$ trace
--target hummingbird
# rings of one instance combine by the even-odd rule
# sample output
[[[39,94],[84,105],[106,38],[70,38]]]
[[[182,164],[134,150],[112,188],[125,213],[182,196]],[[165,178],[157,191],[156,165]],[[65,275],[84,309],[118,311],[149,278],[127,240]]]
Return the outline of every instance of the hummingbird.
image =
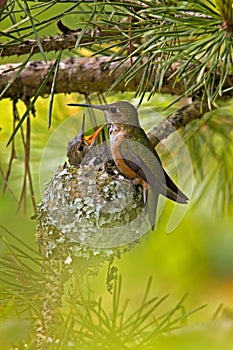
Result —
[[[100,133],[104,126],[104,125],[100,127],[93,133],[89,135],[85,135],[85,113],[83,116],[83,120],[81,130],[69,143],[68,141],[67,150],[67,155],[69,162],[69,164],[75,167],[78,167],[84,158],[93,146],[94,146],[96,139]]]
[[[143,189],[143,197],[151,227],[153,231],[156,220],[156,213],[159,195],[163,195],[173,201],[183,204],[187,204],[188,198],[175,184],[163,168],[161,161],[158,155],[142,127],[140,125],[137,110],[132,104],[127,101],[120,101],[118,102],[102,105],[80,104],[68,104],[71,106],[78,106],[94,108],[103,111],[108,125],[111,155],[118,170],[127,178],[131,179],[136,184],[140,184]]]

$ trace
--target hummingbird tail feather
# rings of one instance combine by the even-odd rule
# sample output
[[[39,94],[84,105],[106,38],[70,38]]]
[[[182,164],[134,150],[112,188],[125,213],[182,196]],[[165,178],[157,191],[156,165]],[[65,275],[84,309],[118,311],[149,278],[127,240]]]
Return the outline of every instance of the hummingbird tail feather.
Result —
[[[164,195],[168,198],[176,202],[183,204],[187,204],[187,203],[189,199],[175,184],[165,171],[164,172],[166,183],[166,192]]]
[[[175,192],[169,188],[168,188],[164,191],[166,191],[164,195],[171,200],[178,203],[183,204],[187,204],[188,202],[188,197],[185,196],[184,193],[179,190],[177,191],[179,192]]]
[[[156,216],[158,201],[159,193],[155,192],[150,188],[149,189],[147,197],[146,207],[145,207],[148,217],[152,231],[154,230],[154,228],[156,220]]]

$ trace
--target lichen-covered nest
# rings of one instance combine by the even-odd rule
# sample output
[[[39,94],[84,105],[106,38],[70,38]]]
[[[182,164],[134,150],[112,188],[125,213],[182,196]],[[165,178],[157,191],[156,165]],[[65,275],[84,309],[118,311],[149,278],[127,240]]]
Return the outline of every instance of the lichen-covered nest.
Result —
[[[78,168],[67,165],[59,167],[56,173],[47,185],[42,201],[38,207],[37,239],[41,250],[46,257],[55,256],[63,259],[67,264],[76,256],[89,259],[94,256],[101,256],[104,260],[120,254],[123,252],[130,249],[148,229],[148,225],[145,219],[145,210],[140,186],[133,185],[131,181],[123,177],[118,171],[114,165],[107,169],[104,164],[95,164],[89,159],[88,163],[81,164]]]

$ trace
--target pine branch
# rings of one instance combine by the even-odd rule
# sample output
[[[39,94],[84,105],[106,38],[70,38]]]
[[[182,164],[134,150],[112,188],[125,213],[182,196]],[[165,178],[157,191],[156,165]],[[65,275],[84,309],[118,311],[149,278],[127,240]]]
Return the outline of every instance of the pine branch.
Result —
[[[117,60],[113,61],[110,57],[89,57],[85,58],[70,58],[60,62],[54,93],[67,93],[76,92],[87,95],[92,93],[101,92],[106,92],[112,85],[132,64],[136,58],[129,59],[120,64]],[[33,61],[26,64],[25,68],[15,77],[16,71],[20,69],[20,65],[14,64],[8,64],[0,66],[0,91],[6,90],[1,97],[15,99],[19,98],[24,100],[35,96],[45,77],[54,65],[54,60],[47,63],[39,61]],[[181,95],[186,91],[183,81],[176,81],[176,73],[181,65],[177,62],[172,65],[166,73],[162,86],[156,90],[162,93]],[[115,91],[136,91],[143,75],[139,73],[130,81],[121,80],[113,89]],[[45,95],[50,93],[53,79],[51,75],[51,79],[49,80],[40,95]],[[153,81],[159,65],[155,64],[153,73],[147,87],[148,92],[152,89]],[[230,88],[233,84],[233,76],[229,77],[225,89]],[[135,66],[135,70],[146,61],[142,60]],[[228,92],[228,97],[233,94],[232,90]],[[8,90],[5,88],[9,84]]]
[[[119,62],[115,61],[111,62],[111,58],[107,57],[96,57],[92,58],[71,58],[60,62],[55,89],[55,93],[65,93],[78,92],[82,94],[90,94],[96,92],[106,92],[116,80],[120,76],[131,66],[132,60],[127,60],[119,66]],[[4,98],[19,98],[23,99],[26,95],[29,98],[33,97],[42,83],[54,63],[54,60],[47,63],[38,61],[29,62],[16,78],[8,89],[3,95]],[[12,80],[15,74],[15,70],[19,69],[17,64],[8,64],[0,66],[0,92],[4,89],[8,82]],[[173,89],[174,79],[166,80],[160,92],[167,93],[181,94],[184,90],[183,83],[178,83]],[[136,91],[142,75],[138,75],[126,85],[124,81],[115,86],[114,90],[121,91]],[[50,93],[52,81],[52,76],[50,80],[46,85],[42,93],[44,95]],[[170,74],[174,73],[171,67]],[[148,88],[150,90],[151,84]]]
[[[167,138],[171,134],[175,131],[186,125],[193,120],[201,118],[208,110],[207,105],[202,105],[200,100],[196,99],[173,113],[166,118],[160,123],[156,126],[148,133],[148,137],[152,143],[154,147],[162,140]]]
[[[83,33],[81,28],[75,31],[71,31],[70,29],[68,33],[49,37],[41,38],[40,39],[41,44],[44,52],[57,51],[67,49],[74,48],[78,40],[82,41],[78,44],[87,44],[91,45],[99,41],[100,36],[114,36],[116,35],[115,31],[108,30],[107,34],[99,29],[88,29]],[[40,52],[40,48],[39,47],[36,39],[28,39],[23,42],[19,46],[19,43],[3,47],[0,52],[0,57],[5,57],[15,55],[19,56],[22,55],[32,53],[34,54]]]
[[[28,28],[18,24],[19,30],[11,27],[3,31],[6,42],[1,44],[0,56],[41,53],[46,61],[45,52],[75,48],[84,46],[95,52],[112,56],[112,60],[118,60],[119,66],[123,64],[123,70],[119,69],[117,78],[110,85],[112,90],[119,90],[123,84],[122,90],[133,90],[142,100],[146,92],[150,91],[150,97],[157,91],[172,93],[184,96],[192,96],[200,91],[208,102],[209,109],[216,105],[219,98],[232,96],[232,39],[230,34],[232,23],[231,1],[222,2],[216,1],[216,9],[211,2],[205,3],[199,2],[169,2],[170,7],[166,1],[146,2],[134,1],[110,2],[107,6],[101,1],[91,2],[85,1],[87,8],[79,8],[81,14],[90,15],[85,21],[84,27],[73,30],[66,26],[61,20],[79,6],[79,2],[62,13],[48,20],[41,21],[34,21],[41,12],[30,14],[31,9],[21,8],[22,13],[30,17],[33,31],[29,34],[24,31]],[[62,33],[53,37],[44,38],[37,35],[44,25],[56,23]],[[83,90],[86,94],[100,90],[89,89],[90,78]],[[29,39],[33,32],[35,39]],[[106,91],[104,86],[100,91]],[[129,58],[131,64],[127,64]],[[100,85],[104,85],[103,80]],[[163,88],[168,86],[168,90]]]

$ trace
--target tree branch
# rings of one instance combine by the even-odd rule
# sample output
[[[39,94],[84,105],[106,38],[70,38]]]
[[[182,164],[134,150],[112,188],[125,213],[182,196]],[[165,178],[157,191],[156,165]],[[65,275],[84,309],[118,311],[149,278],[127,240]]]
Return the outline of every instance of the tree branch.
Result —
[[[82,94],[90,94],[94,92],[103,92],[107,91],[118,77],[131,65],[131,61],[127,60],[117,68],[118,62],[111,62],[111,58],[107,57],[97,57],[93,58],[84,58],[68,59],[60,62],[59,71],[56,83],[55,93],[65,93],[78,92]],[[18,76],[8,90],[5,92],[4,97],[27,99],[34,95],[51,68],[54,62],[29,62]],[[154,147],[163,139],[167,137],[176,130],[184,126],[192,120],[200,118],[208,109],[206,105],[202,105],[202,113],[201,110],[201,104],[198,98],[191,103],[186,105],[166,118],[158,125],[149,132],[148,136]],[[6,85],[14,76],[17,65],[5,65],[0,67],[0,89],[3,89]],[[165,79],[165,82],[160,91],[164,93],[172,93],[180,95],[184,92],[184,87],[182,83],[178,84],[174,87],[174,79]],[[135,91],[140,81],[140,75],[126,85],[122,82],[114,88],[119,91]],[[52,78],[51,80],[45,87],[43,91],[44,95],[50,93]],[[179,68],[178,64],[174,64],[170,69],[169,74],[174,73],[174,70]]]
[[[131,67],[132,62],[135,58],[129,59],[123,62],[119,66],[119,61],[111,61],[110,57],[89,57],[87,58],[71,58],[60,62],[58,74],[55,89],[55,93],[65,93],[78,92],[82,94],[89,94],[97,92],[106,92],[112,85],[127,69]],[[32,61],[27,64],[16,77],[16,71],[20,69],[20,65],[14,64],[9,64],[0,66],[0,91],[3,91],[9,82],[13,82],[4,93],[2,97],[16,99],[16,98],[27,99],[34,96],[53,65],[54,65],[54,60],[47,63],[39,61]],[[178,63],[170,67],[165,76],[163,85],[158,91],[162,93],[181,95],[185,92],[185,87],[182,81],[175,82],[175,71],[180,68]],[[136,91],[141,79],[141,74],[137,74],[129,83],[122,81],[112,90],[119,91]],[[50,78],[41,94],[45,95],[50,93],[53,77]],[[152,89],[154,77],[156,73],[157,66],[155,63],[154,68],[154,72],[148,85],[148,92]],[[233,76],[228,83],[233,85]],[[135,69],[145,61],[142,60]]]
[[[99,41],[99,37],[112,36],[116,37],[116,31],[112,30],[108,30],[108,32],[106,35],[106,31],[102,31],[99,29],[87,29],[83,35],[82,33],[82,29],[78,29],[75,31],[70,31],[66,34],[57,35],[52,37],[39,38],[44,52],[58,51],[61,50],[74,48],[78,40],[80,40],[79,47],[87,44],[92,45]],[[40,52],[37,41],[36,39],[28,39],[21,43],[14,44],[9,46],[3,47],[0,52],[0,56],[3,57],[15,55],[19,56],[22,55],[32,53],[34,54]],[[81,40],[80,35],[82,35]]]
[[[166,118],[160,123],[151,130],[147,135],[154,147],[162,140],[167,138],[171,134],[182,127],[184,127],[190,122],[194,120],[202,117],[208,110],[208,105],[201,105],[201,100],[197,99],[186,105],[173,113]],[[202,111],[200,110],[202,106]]]

